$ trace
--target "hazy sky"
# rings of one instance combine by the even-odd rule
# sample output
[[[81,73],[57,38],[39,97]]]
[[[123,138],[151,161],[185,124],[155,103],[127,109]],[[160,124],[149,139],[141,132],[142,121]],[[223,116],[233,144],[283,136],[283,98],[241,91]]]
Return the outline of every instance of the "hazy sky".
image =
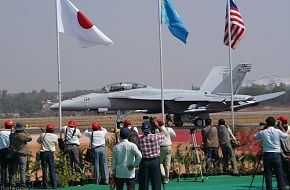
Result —
[[[128,81],[141,83],[156,87],[160,86],[158,23],[158,0],[71,0],[97,27],[113,40],[114,45],[108,47],[104,46],[97,46],[85,49],[79,48],[77,41],[72,37],[60,34],[62,91],[70,91],[80,89],[96,89],[110,83],[121,81]],[[1,23],[0,38],[0,62],[1,66],[0,81],[0,90],[6,89],[11,93],[44,89],[57,92],[56,32],[55,5],[55,0],[0,0],[0,19]],[[170,34],[166,26],[162,26],[164,71],[164,88],[181,88],[190,89],[192,85],[200,86],[212,67],[216,65],[228,66],[228,49],[223,43],[226,0],[173,0],[176,10],[189,31],[189,35],[186,46]],[[246,34],[233,52],[233,67],[240,63],[253,63],[253,70],[247,75],[246,80],[263,76],[280,75],[284,77],[290,76],[290,0],[236,0],[246,26]]]

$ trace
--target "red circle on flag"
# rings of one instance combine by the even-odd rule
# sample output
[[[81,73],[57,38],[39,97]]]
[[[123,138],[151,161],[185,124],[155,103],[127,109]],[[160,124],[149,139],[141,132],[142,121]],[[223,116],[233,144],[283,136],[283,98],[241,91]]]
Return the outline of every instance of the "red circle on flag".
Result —
[[[93,23],[80,11],[78,11],[77,14],[78,23],[81,24],[79,25],[85,29],[91,29],[89,28],[93,27]]]

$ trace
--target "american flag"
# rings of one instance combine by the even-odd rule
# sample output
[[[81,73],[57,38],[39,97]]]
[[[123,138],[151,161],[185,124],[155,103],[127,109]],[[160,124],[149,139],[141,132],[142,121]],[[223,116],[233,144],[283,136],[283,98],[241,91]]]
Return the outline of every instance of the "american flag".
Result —
[[[243,36],[245,32],[245,26],[240,13],[237,6],[234,1],[235,0],[230,0],[230,23],[231,41],[231,48],[235,49],[238,43],[241,39]],[[224,44],[228,46],[229,45],[229,41],[228,24],[228,14],[226,13],[225,26]],[[228,8],[227,11],[225,11],[228,12]]]

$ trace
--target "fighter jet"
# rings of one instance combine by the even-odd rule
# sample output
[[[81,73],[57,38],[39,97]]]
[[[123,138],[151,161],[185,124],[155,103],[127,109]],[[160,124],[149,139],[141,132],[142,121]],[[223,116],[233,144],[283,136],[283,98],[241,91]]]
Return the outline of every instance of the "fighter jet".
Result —
[[[169,89],[164,89],[164,104],[165,113],[173,115],[175,126],[182,126],[184,122],[193,123],[197,126],[203,125],[204,119],[209,118],[209,113],[222,112],[231,110],[230,74],[228,67],[220,66],[214,66],[199,90]],[[161,91],[162,90],[145,85],[129,82],[118,82],[104,87],[96,93],[92,93],[65,100],[61,102],[61,107],[63,111],[84,111],[89,110],[102,112],[114,110],[116,111],[125,110],[129,111],[130,110],[140,111],[148,113],[161,113]],[[232,73],[233,83],[233,96],[234,110],[236,111],[246,107],[258,105],[260,102],[281,96],[285,92],[279,92],[254,96],[237,94],[245,77],[246,73],[250,71],[252,66],[251,64],[238,64],[234,69]],[[49,107],[54,110],[59,110],[59,102]]]

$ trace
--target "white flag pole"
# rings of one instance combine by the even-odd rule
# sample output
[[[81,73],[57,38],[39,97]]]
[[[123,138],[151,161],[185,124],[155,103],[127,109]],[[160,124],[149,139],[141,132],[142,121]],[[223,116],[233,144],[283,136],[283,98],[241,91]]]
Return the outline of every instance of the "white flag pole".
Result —
[[[159,28],[159,40],[160,56],[160,68],[161,84],[161,100],[162,116],[163,121],[165,124],[164,118],[165,114],[164,107],[164,82],[163,77],[164,79],[163,74],[163,59],[162,42],[162,36],[161,19],[161,5],[160,1],[162,0],[158,0],[158,16],[159,22],[158,20]]]
[[[227,13],[228,21],[227,19],[228,25],[228,37],[229,45],[228,43],[229,55],[229,63],[230,77],[230,81],[231,97],[231,114],[232,122],[233,132],[234,130],[234,126],[235,128],[234,121],[234,114],[233,97],[233,84],[232,67],[232,62],[231,47],[232,43],[231,42],[231,34],[230,25],[231,27],[230,22],[230,0],[227,0]]]
[[[55,0],[55,4],[56,18],[56,28],[57,44],[57,59],[58,75],[58,86],[59,102],[59,130],[62,126],[62,115],[61,102],[62,98],[61,81],[61,73],[60,56],[59,40],[59,36],[58,21],[58,10],[59,6],[58,4],[58,0]]]

